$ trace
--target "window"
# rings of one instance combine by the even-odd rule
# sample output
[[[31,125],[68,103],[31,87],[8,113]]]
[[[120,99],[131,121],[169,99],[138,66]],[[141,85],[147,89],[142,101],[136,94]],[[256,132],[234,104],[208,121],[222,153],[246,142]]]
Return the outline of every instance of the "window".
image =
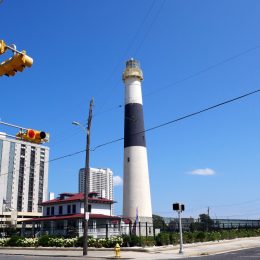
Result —
[[[67,208],[67,213],[70,214],[71,214],[71,205],[68,205]]]
[[[44,161],[40,161],[40,165],[39,178],[39,185],[38,200],[38,204],[39,206],[42,202],[43,198],[43,194],[44,178]],[[38,206],[38,212],[41,212],[41,208],[42,207]]]
[[[72,213],[74,213],[75,215],[76,211],[76,204],[73,204],[72,207]]]
[[[21,152],[20,161],[18,177],[18,187],[17,204],[17,211],[22,211],[23,194],[24,184],[24,173],[26,165],[25,164],[25,157],[24,159],[25,151],[25,145],[21,145]]]
[[[59,206],[59,215],[62,215],[63,213],[63,206]]]
[[[51,215],[54,215],[54,207],[51,207]]]
[[[92,205],[88,204],[88,212],[91,212],[91,206]]]
[[[50,207],[47,207],[47,211],[46,214],[49,215],[50,215]]]
[[[32,212],[33,198],[33,190],[35,179],[34,181],[35,165],[35,155],[36,157],[35,147],[31,147],[31,151],[30,166],[29,180],[28,197],[28,212]]]

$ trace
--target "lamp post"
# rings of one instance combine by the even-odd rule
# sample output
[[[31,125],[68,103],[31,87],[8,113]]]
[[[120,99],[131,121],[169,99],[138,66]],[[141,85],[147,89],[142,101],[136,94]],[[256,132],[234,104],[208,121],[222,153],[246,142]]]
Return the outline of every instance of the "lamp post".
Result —
[[[90,102],[89,111],[89,115],[88,119],[87,128],[85,129],[79,122],[73,121],[72,124],[76,125],[82,128],[86,131],[86,147],[85,166],[85,178],[84,197],[84,213],[83,226],[84,230],[83,235],[83,256],[87,255],[88,251],[88,246],[87,242],[88,236],[88,222],[89,218],[88,203],[89,183],[89,176],[90,168],[89,163],[90,155],[89,157],[90,149],[90,134],[92,115],[92,109],[94,101],[92,97]]]

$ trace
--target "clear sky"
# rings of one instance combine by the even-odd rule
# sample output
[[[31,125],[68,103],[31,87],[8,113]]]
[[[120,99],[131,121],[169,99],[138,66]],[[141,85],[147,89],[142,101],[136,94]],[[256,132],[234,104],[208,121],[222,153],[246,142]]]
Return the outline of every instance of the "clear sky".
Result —
[[[4,39],[8,44],[15,43],[19,50],[25,49],[34,60],[33,67],[10,78],[0,77],[0,118],[5,122],[50,132],[50,159],[76,152],[85,149],[85,132],[70,123],[74,120],[86,123],[90,98],[94,97],[95,102],[91,136],[91,147],[123,137],[124,87],[121,79],[126,60],[133,57],[140,61],[144,73],[143,92],[145,127],[149,128],[260,88],[260,2],[256,0],[140,0],[123,1],[49,0],[2,0],[0,6],[0,39]],[[176,216],[172,210],[172,203],[177,201],[186,204],[185,216],[197,217],[201,213],[206,213],[209,206],[211,217],[248,218],[260,218],[260,159],[259,119],[260,107],[260,93],[238,101],[146,133],[149,164],[153,213],[165,216]],[[78,169],[84,166],[84,153],[66,158],[50,163],[49,176],[49,190],[57,195],[61,192],[78,192]],[[91,155],[91,167],[110,167],[119,181],[123,177],[123,141],[98,148]],[[122,185],[115,186],[116,214],[122,214]],[[0,126],[0,131],[15,133],[13,129]],[[11,55],[9,51],[1,60]]]

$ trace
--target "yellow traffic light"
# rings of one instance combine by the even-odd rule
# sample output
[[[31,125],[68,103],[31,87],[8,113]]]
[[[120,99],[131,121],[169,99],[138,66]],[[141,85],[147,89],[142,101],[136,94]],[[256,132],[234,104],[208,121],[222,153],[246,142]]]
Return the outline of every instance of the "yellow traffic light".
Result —
[[[5,61],[0,64],[0,76],[6,75],[7,76],[14,76],[17,71],[24,71],[22,70],[26,67],[31,67],[33,63],[33,59],[27,55],[26,54],[24,50],[22,53],[17,53],[12,57]]]
[[[24,132],[19,132],[19,133],[15,135],[23,140],[25,140],[34,143],[40,144],[49,141],[49,133],[47,133],[43,131],[39,131],[31,129],[28,129]]]
[[[7,50],[5,42],[2,40],[0,40],[0,56],[2,54]]]

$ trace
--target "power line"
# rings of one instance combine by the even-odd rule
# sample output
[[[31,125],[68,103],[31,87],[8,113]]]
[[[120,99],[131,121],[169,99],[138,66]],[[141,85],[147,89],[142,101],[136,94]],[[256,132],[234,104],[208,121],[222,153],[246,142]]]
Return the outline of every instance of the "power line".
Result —
[[[217,104],[206,108],[190,114],[186,115],[170,121],[163,123],[153,127],[147,129],[143,131],[132,134],[134,135],[150,131],[163,127],[167,125],[172,124],[177,122],[194,116],[205,112],[216,108],[227,104],[244,98],[251,95],[258,93],[260,90],[260,89],[253,91],[237,97],[223,102]],[[94,151],[99,148],[122,140],[125,138],[120,138],[115,140],[114,140],[98,145],[91,150]]]
[[[172,83],[170,83],[168,84],[163,87],[159,88],[144,95],[145,96],[153,95],[154,94],[163,90],[174,86],[191,79],[196,77],[220,66],[225,64],[242,56],[247,54],[260,48],[260,45],[258,45],[251,48],[245,50],[241,52],[227,58],[223,60],[209,66],[185,77]]]
[[[148,29],[144,35],[143,39],[142,40],[134,52],[135,57],[136,56],[138,52],[141,48],[143,44],[151,30],[153,26],[157,20],[161,11],[162,11],[164,4],[165,6],[166,0],[162,0],[161,4],[157,12],[154,17],[154,18],[150,24],[149,28]]]
[[[165,126],[182,120],[188,118],[205,112],[216,108],[227,104],[238,100],[257,93],[260,91],[260,89],[253,91],[235,98],[231,99],[215,105],[209,107],[193,113],[187,115],[167,122],[147,129],[146,128],[145,132],[151,131]]]
[[[205,73],[218,67],[236,59],[251,52],[256,50],[260,48],[260,45],[255,45],[257,46],[252,47],[234,55],[220,61],[214,64],[208,66],[202,69],[183,78],[174,82],[165,85],[165,86],[158,88],[153,91],[146,93],[143,94],[143,97],[146,97],[157,93],[165,90],[172,87],[182,83],[189,80],[197,77]],[[100,116],[98,115],[102,114],[115,110],[119,109],[123,107],[123,104],[119,104],[121,105],[114,106],[108,109],[95,114],[95,116]]]
[[[158,18],[161,11],[166,2],[166,0],[162,0],[162,2],[153,19],[150,24],[148,29],[144,34],[144,36],[139,44],[133,52],[135,57],[137,55],[138,51],[140,51],[141,48],[148,35],[152,28]],[[152,10],[156,1],[154,0],[153,1],[141,24],[133,37],[131,42],[126,49],[125,53],[124,53],[123,57],[127,54],[128,50],[130,50],[132,45],[133,45],[137,38],[141,30]],[[111,75],[110,76],[116,71],[119,66],[120,66],[121,62],[119,62],[115,67]],[[101,107],[102,108],[103,108],[108,100],[108,98],[106,98]],[[122,106],[120,105],[117,108]],[[109,110],[111,110],[110,108]],[[114,110],[113,108],[112,110]],[[103,113],[102,111],[101,113]]]
[[[135,135],[154,130],[180,121],[208,111],[227,104],[231,103],[249,96],[257,93],[260,92],[260,89],[257,89],[257,90],[249,92],[245,94],[225,101],[198,111],[178,118],[155,126],[139,132],[132,134]],[[65,155],[58,157],[55,158],[45,162],[43,163],[47,163],[74,156],[87,151],[86,150],[86,149],[79,151]],[[90,151],[94,151],[102,147],[118,142],[124,140],[124,137],[120,137],[122,138],[115,139],[101,144],[94,147],[95,148],[90,148]],[[10,172],[4,173],[0,176],[5,175],[15,172],[16,171],[12,171]],[[29,168],[31,167],[26,167]]]
[[[156,1],[157,0],[153,0],[146,13],[144,17],[134,35],[131,40],[128,44],[124,51],[123,55],[122,55],[120,60],[118,62],[114,67],[112,70],[112,71],[108,76],[105,81],[106,81],[111,78],[113,74],[114,74],[121,65],[121,61],[126,55],[129,51],[134,45],[134,42],[135,44],[137,38],[140,33],[142,28],[149,16],[153,8]],[[101,108],[102,109],[108,100],[106,97],[105,99],[102,103]],[[100,92],[98,93],[102,93],[102,91],[98,91]],[[114,88],[113,86],[112,89]],[[99,89],[101,90],[101,88]]]

